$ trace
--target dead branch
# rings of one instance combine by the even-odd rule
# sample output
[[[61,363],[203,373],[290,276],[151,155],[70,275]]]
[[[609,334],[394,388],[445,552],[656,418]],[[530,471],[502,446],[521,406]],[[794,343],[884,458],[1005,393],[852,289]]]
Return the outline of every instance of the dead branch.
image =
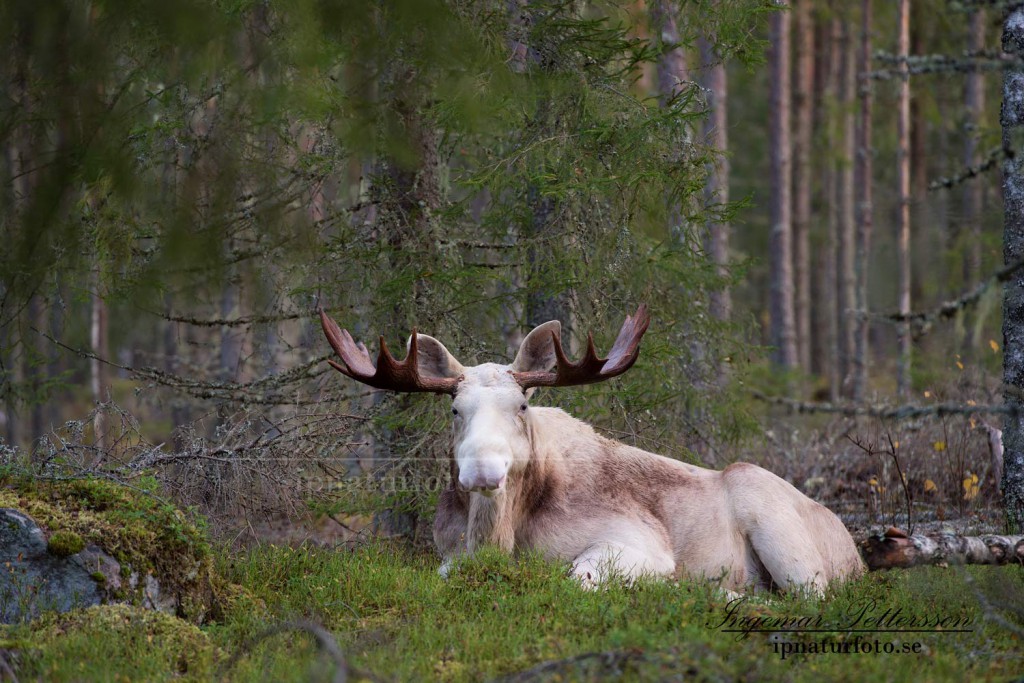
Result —
[[[346,683],[350,669],[342,651],[330,632],[315,622],[303,620],[280,623],[266,630],[249,640],[240,647],[225,664],[222,670],[222,675],[234,667],[240,659],[253,651],[260,643],[279,634],[292,631],[300,631],[311,635],[316,641],[318,649],[326,655],[333,663],[335,667],[335,672],[332,679],[333,683]],[[369,675],[365,672],[359,671],[358,675],[376,680],[376,677]]]
[[[964,571],[962,575],[965,582],[972,590],[982,609],[984,618],[1014,633],[1020,638],[1024,638],[1024,628],[1012,623],[999,612],[984,593],[979,588],[973,576],[968,572]],[[1019,609],[1016,613],[1020,614]]]
[[[858,315],[865,315],[877,320],[895,323],[901,323],[910,322],[914,328],[913,333],[914,338],[918,339],[929,331],[933,324],[941,320],[952,318],[960,311],[970,305],[976,304],[985,292],[994,285],[1008,280],[1018,271],[1024,267],[1024,258],[1004,267],[969,291],[958,298],[944,303],[930,311],[905,314],[899,313],[873,314],[866,311],[857,311]]]
[[[240,326],[259,324],[269,324],[287,321],[304,319],[313,320],[315,316],[311,313],[283,313],[275,315],[254,315],[235,318],[200,318],[189,316],[161,313],[144,309],[140,309],[170,322],[175,322],[199,327]]]
[[[870,537],[861,544],[861,553],[870,570],[886,569],[899,567],[904,568],[925,565],[972,564],[1024,564],[1024,536],[987,535],[974,537],[962,536],[949,533],[938,533],[909,535],[891,526],[883,535]]]
[[[639,649],[633,650],[597,652],[584,653],[563,659],[547,661],[525,670],[496,679],[495,683],[523,683],[536,680],[545,679],[552,674],[569,670],[584,662],[596,660],[604,670],[613,670],[630,661],[640,661],[647,659],[647,655]]]
[[[987,152],[983,161],[975,165],[971,165],[956,175],[949,177],[941,177],[929,183],[927,187],[928,191],[933,191],[941,189],[949,189],[996,167],[997,163],[1004,159],[1013,158],[1014,154],[1011,149],[1004,147],[995,147]]]
[[[842,415],[848,417],[870,417],[894,420],[905,420],[923,417],[940,417],[950,415],[1003,414],[1013,415],[1017,413],[1017,408],[1005,405],[974,405],[958,403],[941,403],[924,406],[909,404],[897,406],[875,406],[859,404],[846,404],[823,402],[808,402],[777,396],[770,396],[753,389],[750,395],[759,400],[788,408],[791,413],[821,413]]]
[[[9,650],[3,648],[0,652],[0,680],[9,680],[14,683],[18,683],[18,679],[11,665],[8,660],[9,655],[11,654]]]

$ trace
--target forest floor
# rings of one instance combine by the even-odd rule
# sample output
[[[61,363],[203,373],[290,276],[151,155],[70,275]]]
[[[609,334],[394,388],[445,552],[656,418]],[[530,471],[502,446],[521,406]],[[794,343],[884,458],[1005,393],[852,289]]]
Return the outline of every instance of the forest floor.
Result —
[[[586,591],[567,576],[566,568],[531,557],[511,558],[489,551],[467,562],[446,581],[437,576],[437,557],[382,540],[346,549],[261,545],[242,551],[218,550],[216,569],[221,576],[252,594],[217,622],[194,626],[177,618],[125,606],[100,607],[4,629],[0,653],[22,681],[154,681],[177,680],[288,681],[332,680],[342,659],[350,680],[550,681],[581,680],[837,680],[920,681],[1010,680],[1024,671],[1024,571],[1021,567],[922,568],[871,573],[834,591],[821,600],[798,596],[754,595],[737,602],[707,583],[644,582]]]

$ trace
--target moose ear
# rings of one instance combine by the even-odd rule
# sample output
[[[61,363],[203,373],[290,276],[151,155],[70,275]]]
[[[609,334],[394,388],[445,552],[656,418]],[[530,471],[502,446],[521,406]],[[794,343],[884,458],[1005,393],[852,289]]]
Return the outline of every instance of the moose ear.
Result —
[[[422,376],[432,378],[456,378],[464,373],[464,368],[450,353],[443,344],[434,338],[427,335],[417,334],[418,359],[417,368]],[[407,344],[407,351],[412,339],[411,335]]]
[[[515,372],[550,371],[556,364],[556,358],[553,341],[553,335],[560,338],[561,325],[559,321],[549,321],[538,326],[531,331],[523,341],[511,368]]]

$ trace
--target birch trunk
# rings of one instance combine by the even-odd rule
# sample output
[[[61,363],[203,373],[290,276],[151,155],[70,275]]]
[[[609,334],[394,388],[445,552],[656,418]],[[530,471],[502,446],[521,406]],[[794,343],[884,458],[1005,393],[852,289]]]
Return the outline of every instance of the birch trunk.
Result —
[[[860,549],[869,570],[912,567],[926,565],[969,564],[1024,564],[1024,536],[987,535],[975,537],[969,537],[943,533],[917,534],[910,536],[894,528],[889,528],[882,537],[872,536],[862,543]]]

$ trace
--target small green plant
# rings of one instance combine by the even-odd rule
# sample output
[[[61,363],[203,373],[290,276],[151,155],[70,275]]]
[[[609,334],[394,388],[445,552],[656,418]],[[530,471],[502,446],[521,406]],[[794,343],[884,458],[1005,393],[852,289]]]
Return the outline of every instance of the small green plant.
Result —
[[[47,549],[50,554],[59,557],[68,557],[76,554],[82,551],[85,546],[85,542],[77,533],[70,531],[57,531],[52,534],[49,539],[47,545]]]

